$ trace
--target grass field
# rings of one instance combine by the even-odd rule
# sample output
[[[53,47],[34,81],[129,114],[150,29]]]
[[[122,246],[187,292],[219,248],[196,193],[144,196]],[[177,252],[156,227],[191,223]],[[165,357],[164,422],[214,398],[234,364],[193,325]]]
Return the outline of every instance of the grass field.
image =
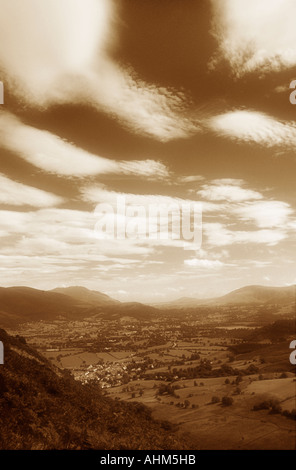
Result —
[[[269,414],[268,410],[256,411],[251,410],[255,403],[267,397],[278,398],[281,403],[282,409],[290,410],[295,408],[295,383],[292,377],[284,379],[258,380],[258,376],[246,376],[239,385],[241,390],[239,395],[234,394],[237,385],[225,384],[225,378],[196,379],[197,387],[192,379],[176,382],[181,388],[176,391],[178,398],[168,395],[156,397],[155,381],[138,381],[128,384],[135,392],[136,397],[131,399],[131,392],[122,392],[122,387],[117,387],[109,390],[110,396],[129,401],[138,401],[152,408],[154,418],[168,420],[179,425],[179,432],[186,435],[195,449],[295,449],[296,443],[296,429],[295,422],[283,416]],[[233,400],[233,406],[225,407],[218,403],[212,404],[212,396],[218,396],[221,400],[222,396],[231,396]],[[190,402],[188,408],[178,407],[176,403],[184,403],[186,399]],[[142,396],[138,393],[141,389],[144,391]],[[231,382],[236,377],[230,377]]]

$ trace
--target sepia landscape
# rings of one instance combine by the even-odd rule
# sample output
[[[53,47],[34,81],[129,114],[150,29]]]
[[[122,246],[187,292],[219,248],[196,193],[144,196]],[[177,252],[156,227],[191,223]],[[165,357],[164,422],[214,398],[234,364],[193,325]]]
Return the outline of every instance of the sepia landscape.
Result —
[[[201,300],[186,298],[162,305],[150,306],[138,303],[121,303],[101,293],[80,287],[63,288],[45,291],[22,287],[0,288],[0,321],[12,336],[8,337],[1,329],[0,338],[6,346],[7,366],[0,375],[2,448],[128,449],[132,448],[225,449],[295,449],[296,390],[295,367],[290,363],[288,345],[295,335],[295,286],[280,288],[249,286],[215,299]]]
[[[71,450],[115,451],[157,450],[208,451],[296,450],[296,187],[296,1],[286,0],[71,0],[0,0],[0,450]]]

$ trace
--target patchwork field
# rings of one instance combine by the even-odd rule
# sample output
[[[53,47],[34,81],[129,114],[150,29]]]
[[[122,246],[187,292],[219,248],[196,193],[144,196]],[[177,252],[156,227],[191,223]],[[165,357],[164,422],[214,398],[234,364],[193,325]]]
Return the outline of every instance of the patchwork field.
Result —
[[[161,396],[157,395],[157,384],[153,381],[137,381],[129,384],[129,392],[123,392],[121,386],[107,391],[114,398],[130,401],[137,401],[143,403],[151,408],[156,419],[167,420],[179,426],[179,433],[184,434],[195,449],[296,449],[295,436],[296,428],[295,422],[279,414],[273,414],[266,410],[253,411],[253,406],[258,403],[269,398],[278,399],[283,410],[290,411],[296,407],[295,399],[296,385],[292,373],[291,376],[284,379],[276,378],[268,380],[258,380],[258,376],[245,376],[239,385],[240,393],[236,393],[237,385],[231,383],[235,377],[229,377],[231,384],[225,384],[225,378],[215,378],[179,381],[174,384],[181,388],[176,390],[176,397],[165,394]],[[229,406],[222,406],[221,400],[224,395],[233,398],[233,404]],[[220,402],[212,403],[213,397],[218,397]]]

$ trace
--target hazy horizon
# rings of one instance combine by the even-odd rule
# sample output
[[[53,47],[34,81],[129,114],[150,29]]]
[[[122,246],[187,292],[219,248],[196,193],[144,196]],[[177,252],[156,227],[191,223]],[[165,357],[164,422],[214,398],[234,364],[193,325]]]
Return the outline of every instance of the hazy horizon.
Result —
[[[106,292],[99,289],[92,289],[84,285],[77,285],[73,284],[69,285],[58,285],[52,288],[48,289],[39,289],[31,285],[23,284],[18,285],[0,286],[0,288],[16,288],[21,287],[34,289],[44,291],[52,291],[57,289],[78,288],[83,288],[106,295],[115,300],[122,302],[139,302],[145,304],[158,304],[174,302],[183,298],[190,298],[194,300],[204,300],[218,298],[231,293],[238,290],[250,287],[266,287],[271,289],[275,289],[289,287],[296,287],[296,284],[289,284],[282,286],[276,285],[272,286],[268,285],[251,284],[243,285],[235,289],[230,290],[226,290],[217,295],[210,295],[206,297],[195,295],[193,293],[190,296],[172,297],[162,301],[155,301],[155,300],[136,295],[127,299],[125,296],[119,296],[121,295],[114,296]]]

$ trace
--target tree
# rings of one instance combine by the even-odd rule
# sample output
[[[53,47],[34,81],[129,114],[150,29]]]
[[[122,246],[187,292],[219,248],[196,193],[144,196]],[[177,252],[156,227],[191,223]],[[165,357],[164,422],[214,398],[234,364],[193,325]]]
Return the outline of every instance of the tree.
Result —
[[[233,403],[233,399],[231,397],[225,396],[222,399],[222,405],[225,406],[231,406]]]
[[[220,398],[217,396],[212,396],[211,402],[214,404],[215,403],[219,403],[220,402]]]

